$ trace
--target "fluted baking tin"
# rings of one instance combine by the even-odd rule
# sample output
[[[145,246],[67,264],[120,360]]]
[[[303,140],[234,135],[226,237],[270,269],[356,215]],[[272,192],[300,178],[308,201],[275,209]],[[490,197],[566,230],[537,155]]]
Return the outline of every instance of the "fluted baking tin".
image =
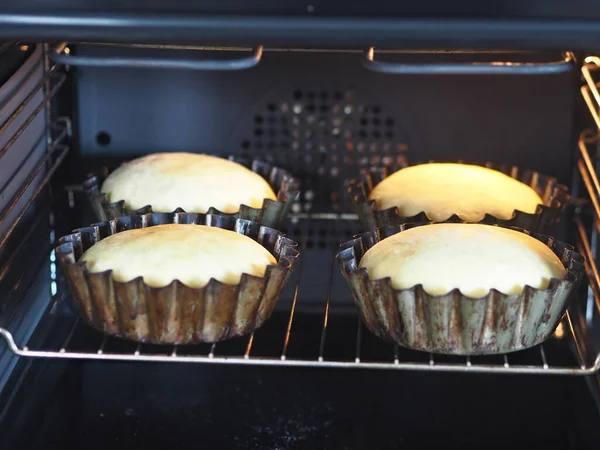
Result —
[[[535,213],[526,213],[522,211],[515,211],[513,216],[509,219],[501,219],[487,213],[482,220],[477,223],[494,225],[511,226],[533,231],[547,232],[559,219],[570,198],[568,187],[559,183],[555,178],[530,170],[524,170],[514,166],[486,163],[481,166],[504,173],[534,189],[543,200],[543,204],[538,206]],[[384,227],[393,226],[408,223],[418,223],[431,221],[424,212],[408,217],[400,215],[396,207],[380,210],[376,209],[375,200],[369,200],[369,196],[375,186],[391,174],[388,168],[384,166],[372,168],[362,173],[361,177],[348,181],[348,194],[355,208],[364,231]],[[464,222],[457,215],[453,215],[443,222]]]
[[[541,343],[551,336],[564,314],[584,272],[583,256],[575,252],[571,246],[546,235],[520,230],[546,244],[561,260],[568,272],[564,280],[551,279],[547,289],[537,289],[527,286],[520,295],[507,295],[495,290],[480,298],[465,297],[457,288],[444,295],[429,295],[420,284],[408,289],[393,289],[390,277],[370,281],[366,268],[359,268],[360,260],[368,249],[387,237],[421,224],[406,224],[364,233],[341,245],[337,258],[366,327],[377,336],[394,342],[406,348],[442,354],[465,355],[486,355],[511,352],[531,347]]]
[[[76,230],[71,234],[60,239],[56,252],[56,257],[67,278],[74,301],[81,315],[91,326],[108,335],[120,337],[139,342],[158,344],[178,344],[211,343],[250,333],[262,326],[274,310],[282,290],[291,273],[298,254],[295,242],[283,236],[280,232],[253,222],[233,217],[208,214],[178,213],[155,213],[151,214],[124,216]],[[114,281],[111,270],[98,273],[89,272],[86,263],[79,261],[85,251],[99,241],[109,236],[126,230],[173,223],[199,224],[226,229],[248,236],[263,246],[275,256],[277,264],[268,266],[262,278],[243,273],[239,285],[229,285],[213,279],[203,288],[192,288],[177,280],[164,287],[154,287],[147,285],[141,277],[125,282]],[[240,255],[230,255],[234,259]]]
[[[277,200],[265,199],[262,208],[254,208],[241,204],[238,212],[230,214],[223,213],[212,206],[206,213],[233,217],[253,221],[268,227],[278,228],[282,225],[294,202],[298,198],[300,189],[300,181],[285,170],[260,160],[231,157],[229,159],[245,166],[266,179],[277,195]],[[130,210],[125,205],[125,199],[114,202],[109,202],[106,195],[101,192],[101,187],[109,172],[108,168],[103,168],[97,173],[91,174],[83,184],[83,188],[98,219],[104,221],[127,215],[153,213],[152,205],[148,205],[138,209]],[[185,212],[182,208],[177,208],[174,212]]]

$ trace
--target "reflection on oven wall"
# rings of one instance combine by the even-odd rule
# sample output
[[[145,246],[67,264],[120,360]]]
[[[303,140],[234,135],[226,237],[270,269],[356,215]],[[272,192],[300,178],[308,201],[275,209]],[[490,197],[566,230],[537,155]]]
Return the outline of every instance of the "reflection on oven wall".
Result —
[[[81,155],[90,169],[101,163],[115,164],[134,155],[170,150],[257,156],[290,168],[304,179],[304,194],[295,212],[321,212],[346,209],[343,182],[363,168],[380,164],[395,164],[404,160],[442,160],[489,161],[517,165],[553,175],[570,184],[572,150],[574,146],[572,120],[575,71],[546,75],[411,76],[375,73],[362,66],[360,52],[298,52],[266,50],[259,64],[251,69],[230,72],[147,69],[114,69],[85,67],[77,68],[78,118]],[[89,56],[174,55],[196,58],[194,51],[160,50],[94,46],[80,46],[79,51]],[[248,51],[226,52],[226,58],[247,57]],[[548,58],[560,60],[560,53],[556,52]]]

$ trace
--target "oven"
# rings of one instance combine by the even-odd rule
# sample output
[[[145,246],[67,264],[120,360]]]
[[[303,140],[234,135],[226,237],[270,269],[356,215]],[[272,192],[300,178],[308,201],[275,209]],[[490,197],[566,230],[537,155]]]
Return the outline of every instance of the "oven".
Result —
[[[349,1],[277,2],[108,1],[62,0],[51,3],[38,1],[0,5],[0,441],[2,449],[61,448],[161,449],[165,448],[294,449],[432,448],[440,445],[485,448],[597,449],[600,442],[600,281],[597,254],[600,213],[599,151],[600,133],[600,7],[592,2],[420,2]],[[412,351],[380,340],[365,328],[334,256],[340,244],[362,230],[348,195],[348,181],[373,166],[430,160],[491,162],[543,172],[569,186],[571,199],[551,234],[573,245],[585,258],[585,277],[568,311],[550,339],[532,349],[494,356],[448,356]],[[85,325],[76,312],[54,250],[60,237],[97,221],[82,184],[88,174],[147,153],[181,151],[260,159],[288,170],[301,181],[301,191],[282,230],[299,243],[300,257],[273,316],[254,334],[217,343],[185,346],[138,344],[105,336]]]

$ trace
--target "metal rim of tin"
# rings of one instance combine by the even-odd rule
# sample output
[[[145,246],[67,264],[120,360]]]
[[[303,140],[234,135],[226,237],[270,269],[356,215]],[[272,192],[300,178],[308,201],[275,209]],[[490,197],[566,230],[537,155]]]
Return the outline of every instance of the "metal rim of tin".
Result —
[[[510,219],[503,219],[487,214],[477,223],[513,227],[534,231],[548,231],[559,219],[570,198],[568,187],[560,183],[553,177],[530,170],[524,170],[514,166],[486,162],[480,166],[499,171],[533,188],[543,200],[544,204],[538,206],[535,213],[526,213],[522,211],[516,210]],[[347,181],[347,191],[358,215],[362,226],[367,230],[410,223],[432,222],[425,212],[409,217],[399,215],[396,207],[380,210],[376,209],[375,201],[368,198],[374,187],[390,175],[390,168],[385,166],[373,167],[362,173],[359,178]],[[437,223],[461,223],[465,221],[455,214],[447,219]],[[412,166],[408,163],[401,166],[400,169]],[[429,161],[425,163],[433,163],[438,161]]]
[[[60,239],[55,255],[66,276],[75,305],[80,314],[89,325],[107,335],[144,343],[161,344],[187,344],[212,343],[251,333],[264,324],[275,308],[283,288],[291,275],[295,261],[298,256],[297,243],[275,230],[247,220],[211,214],[177,213],[151,213],[142,215],[129,215],[81,228]],[[153,287],[146,284],[141,276],[127,282],[120,282],[113,279],[111,270],[97,273],[88,272],[87,263],[79,261],[84,251],[106,237],[126,230],[149,227],[164,224],[198,224],[225,229],[250,237],[271,252],[277,260],[277,265],[268,265],[263,278],[243,273],[238,285],[225,284],[212,278],[207,285],[201,288],[192,288],[177,280],[164,287]]]
[[[267,162],[260,160],[230,156],[228,159],[243,165],[264,178],[276,192],[277,200],[264,199],[262,208],[254,208],[241,204],[238,212],[229,214],[212,207],[205,213],[233,217],[253,221],[268,227],[279,228],[286,218],[294,202],[298,198],[300,191],[300,181],[288,172]],[[85,193],[98,219],[103,221],[133,214],[140,215],[154,212],[151,205],[133,210],[127,208],[124,200],[109,202],[106,195],[101,192],[101,186],[110,172],[109,168],[103,167],[96,173],[90,174],[82,185]],[[170,213],[186,212],[180,207]]]
[[[567,271],[565,280],[551,279],[547,289],[535,289],[528,285],[520,295],[507,295],[493,289],[484,297],[476,298],[464,296],[457,288],[444,295],[429,295],[420,284],[407,289],[393,289],[390,277],[370,281],[366,268],[359,268],[360,261],[366,251],[385,238],[414,227],[428,225],[432,223],[414,223],[383,228],[360,234],[353,239],[342,244],[336,256],[364,323],[369,330],[379,337],[410,349],[449,355],[488,355],[512,352],[532,347],[543,342],[551,336],[568,308],[570,299],[580,283],[584,270],[584,257],[573,249],[570,245],[543,234],[512,227],[506,227],[526,234],[546,244],[561,260]]]

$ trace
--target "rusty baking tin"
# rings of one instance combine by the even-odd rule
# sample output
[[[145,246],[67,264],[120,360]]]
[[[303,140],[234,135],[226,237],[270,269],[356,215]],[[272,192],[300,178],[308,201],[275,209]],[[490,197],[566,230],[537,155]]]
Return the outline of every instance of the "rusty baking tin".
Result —
[[[568,187],[559,183],[555,178],[530,170],[524,170],[514,166],[493,164],[488,162],[480,166],[499,171],[533,188],[543,200],[544,204],[538,206],[535,213],[527,213],[515,210],[513,217],[509,219],[501,219],[489,214],[485,215],[483,219],[476,223],[495,225],[510,226],[533,231],[548,231],[559,219],[566,205],[570,199]],[[394,172],[383,166],[369,168],[359,178],[348,181],[348,194],[357,212],[359,219],[364,230],[373,230],[377,228],[400,225],[406,223],[422,223],[431,221],[424,212],[408,217],[399,215],[396,207],[380,210],[376,210],[375,201],[367,199],[374,187]],[[443,223],[460,223],[464,222],[458,215],[453,215]],[[409,167],[409,163],[400,168]]]
[[[237,213],[228,214],[211,207],[206,213],[233,217],[253,221],[268,227],[278,228],[282,225],[294,202],[298,198],[300,190],[300,181],[285,170],[263,161],[232,156],[227,159],[240,163],[265,178],[277,195],[277,200],[265,199],[262,208],[253,208],[246,205],[240,205],[240,209]],[[83,184],[83,188],[98,219],[103,221],[133,214],[139,215],[153,212],[151,204],[135,210],[126,208],[124,199],[113,203],[108,202],[107,196],[101,192],[101,186],[110,172],[108,168],[103,168],[97,173],[91,174]],[[186,212],[178,207],[174,212]]]
[[[177,213],[155,213],[150,214],[126,216],[79,229],[60,239],[56,252],[57,259],[68,280],[74,302],[83,318],[94,328],[108,335],[121,337],[139,342],[158,344],[179,344],[212,343],[250,333],[262,326],[274,310],[282,290],[291,273],[298,254],[296,250],[297,243],[283,236],[280,232],[243,219],[209,214]],[[94,244],[110,235],[131,229],[172,223],[201,224],[230,230],[250,237],[262,245],[275,256],[278,265],[268,265],[264,277],[259,277],[243,274],[238,285],[229,285],[213,279],[203,288],[190,288],[177,279],[164,287],[152,287],[145,284],[141,276],[126,283],[115,281],[112,277],[112,271],[90,273],[85,262],[78,262],[83,253]]]
[[[379,241],[397,233],[421,224],[406,224],[360,234],[354,239],[342,244],[337,257],[366,327],[376,335],[410,349],[450,355],[487,355],[511,352],[528,348],[541,343],[550,337],[569,306],[569,301],[576,290],[584,271],[583,256],[575,252],[571,246],[542,234],[519,230],[543,242],[557,254],[568,271],[565,280],[551,279],[548,289],[535,289],[527,285],[521,295],[507,295],[495,290],[480,298],[466,297],[457,289],[443,295],[430,295],[424,291],[422,285],[400,290],[393,288],[390,277],[377,280],[370,280],[366,269],[358,266],[365,252]]]

